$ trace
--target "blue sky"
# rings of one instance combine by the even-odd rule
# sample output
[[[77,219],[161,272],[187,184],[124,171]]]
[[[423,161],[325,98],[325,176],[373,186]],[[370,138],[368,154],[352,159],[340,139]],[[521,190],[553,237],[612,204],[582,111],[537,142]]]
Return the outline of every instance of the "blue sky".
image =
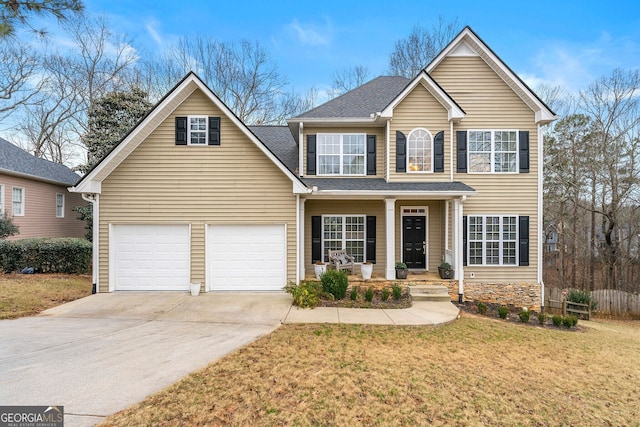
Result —
[[[331,75],[336,69],[358,65],[367,65],[373,77],[386,73],[388,57],[396,40],[408,35],[415,24],[429,27],[441,16],[446,22],[457,18],[460,24],[469,25],[512,69],[533,86],[538,82],[562,85],[573,91],[583,88],[596,78],[617,68],[634,69],[640,67],[640,2],[629,0],[614,2],[584,0],[580,1],[540,0],[534,2],[512,1],[386,1],[370,0],[363,2],[333,1],[221,1],[189,0],[181,2],[156,0],[121,1],[117,0],[84,0],[90,14],[108,14],[115,28],[134,37],[137,44],[150,51],[162,50],[181,36],[202,34],[229,41],[244,39],[257,40],[270,51],[280,70],[298,91],[314,86],[321,88],[331,84]]]

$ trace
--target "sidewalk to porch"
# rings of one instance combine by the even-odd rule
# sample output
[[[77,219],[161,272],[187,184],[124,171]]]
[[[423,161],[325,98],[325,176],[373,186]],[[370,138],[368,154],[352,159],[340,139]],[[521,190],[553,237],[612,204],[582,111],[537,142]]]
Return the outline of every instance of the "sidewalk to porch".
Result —
[[[404,325],[408,326],[431,325],[431,326],[449,323],[459,318],[459,309],[450,302],[413,301],[412,307],[405,309],[363,309],[353,308],[319,307],[312,309],[301,309],[292,305],[283,323],[324,323],[347,324],[396,325]]]

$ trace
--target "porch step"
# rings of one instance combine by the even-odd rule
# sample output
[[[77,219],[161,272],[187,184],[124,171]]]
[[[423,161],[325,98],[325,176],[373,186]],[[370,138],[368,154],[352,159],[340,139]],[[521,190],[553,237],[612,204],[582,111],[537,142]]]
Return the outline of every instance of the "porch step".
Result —
[[[412,300],[417,301],[448,302],[452,300],[448,292],[447,286],[434,284],[435,285],[421,285],[411,286],[408,288],[411,295]]]

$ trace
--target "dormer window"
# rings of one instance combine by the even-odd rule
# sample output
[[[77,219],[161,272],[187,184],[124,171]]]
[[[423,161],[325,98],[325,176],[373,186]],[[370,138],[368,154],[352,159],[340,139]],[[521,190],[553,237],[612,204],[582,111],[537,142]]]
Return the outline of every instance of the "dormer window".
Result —
[[[317,136],[317,153],[318,175],[366,175],[366,134],[339,134],[319,133]]]

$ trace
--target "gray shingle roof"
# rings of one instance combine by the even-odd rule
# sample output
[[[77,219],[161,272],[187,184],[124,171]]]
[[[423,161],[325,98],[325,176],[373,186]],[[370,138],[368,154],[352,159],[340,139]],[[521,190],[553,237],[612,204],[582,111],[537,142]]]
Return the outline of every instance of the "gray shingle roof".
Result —
[[[286,126],[247,126],[267,147],[276,157],[278,157],[291,172],[295,173],[298,163],[298,148],[289,128]]]
[[[36,179],[59,183],[63,185],[73,185],[81,178],[66,166],[33,156],[20,148],[12,144],[6,140],[0,137],[0,171],[15,172],[21,174],[32,176]]]
[[[377,191],[389,193],[398,192],[440,192],[445,193],[476,192],[473,188],[461,182],[452,182],[448,181],[440,182],[387,182],[381,178],[302,178],[303,182],[309,187],[316,186],[319,191]]]
[[[407,78],[396,76],[380,76],[340,96],[321,105],[298,116],[293,119],[314,118],[359,118],[370,117],[371,113],[381,112],[393,99],[397,97],[410,82]]]

